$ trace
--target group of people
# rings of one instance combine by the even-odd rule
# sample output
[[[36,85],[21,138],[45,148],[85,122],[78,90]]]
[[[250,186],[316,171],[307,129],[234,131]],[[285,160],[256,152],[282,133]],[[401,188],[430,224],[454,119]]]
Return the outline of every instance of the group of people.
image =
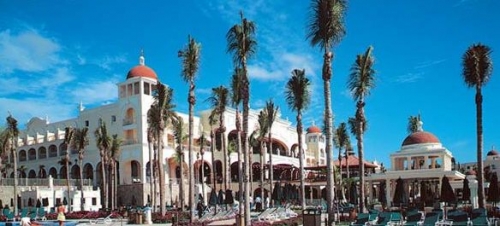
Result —
[[[66,211],[65,206],[58,202],[57,205],[56,209],[57,211],[57,220],[59,224],[59,226],[63,226],[64,225],[65,217],[65,213]],[[31,222],[31,220],[29,217],[25,217],[21,219],[21,225],[24,226],[39,226],[42,224],[40,224],[35,221],[36,222]]]

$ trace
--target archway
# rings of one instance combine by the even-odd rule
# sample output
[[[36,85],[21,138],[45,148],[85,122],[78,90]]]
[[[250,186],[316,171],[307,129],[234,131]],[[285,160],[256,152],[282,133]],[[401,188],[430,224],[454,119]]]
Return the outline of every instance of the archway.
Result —
[[[71,179],[80,179],[80,167],[77,165],[73,165],[73,167],[71,169]]]
[[[94,176],[93,171],[93,166],[89,163],[88,163],[84,165],[83,176],[84,179],[89,179],[93,180]]]
[[[57,179],[58,177],[57,169],[55,167],[51,167],[49,171],[49,174],[53,179]]]
[[[196,164],[198,169],[197,177],[199,183],[210,183],[211,173],[211,169],[209,164],[205,161],[203,161],[203,169],[201,166],[201,160],[197,162],[199,164]]]
[[[220,160],[216,160],[215,163],[214,169],[216,173],[216,179],[217,183],[221,184],[223,183],[222,162]]]
[[[36,178],[36,174],[35,170],[30,170],[28,174],[28,178]]]

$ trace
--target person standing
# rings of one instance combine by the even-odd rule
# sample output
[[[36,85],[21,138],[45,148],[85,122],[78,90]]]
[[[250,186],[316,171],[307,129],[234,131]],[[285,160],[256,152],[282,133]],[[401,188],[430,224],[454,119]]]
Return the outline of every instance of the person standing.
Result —
[[[60,200],[57,205],[57,219],[59,223],[59,226],[63,226],[64,225],[65,217],[65,209],[64,204],[63,206],[60,202]]]

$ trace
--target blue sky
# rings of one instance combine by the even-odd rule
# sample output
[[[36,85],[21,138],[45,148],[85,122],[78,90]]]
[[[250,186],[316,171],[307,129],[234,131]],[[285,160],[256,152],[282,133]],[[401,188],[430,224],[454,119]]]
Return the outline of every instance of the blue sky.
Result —
[[[249,60],[251,83],[251,108],[258,109],[271,97],[280,107],[283,117],[288,118],[295,124],[295,114],[285,105],[283,90],[292,69],[304,68],[312,83],[312,103],[305,113],[304,122],[307,126],[321,121],[323,106],[321,71],[322,53],[318,48],[311,47],[305,38],[307,20],[310,10],[310,1],[259,0],[155,1],[54,1],[14,1],[0,0],[0,108],[0,115],[6,116],[9,110],[22,124],[35,116],[57,121],[76,116],[76,106],[81,100],[87,108],[116,101],[117,93],[116,83],[124,80],[129,69],[137,64],[140,50],[144,49],[147,65],[154,69],[162,81],[174,88],[177,110],[187,113],[187,86],[180,77],[180,61],[177,57],[177,51],[183,48],[190,33],[202,46],[201,66],[197,80],[197,111],[206,109],[207,105],[202,101],[207,98],[212,87],[228,84],[232,68],[231,58],[226,52],[225,34],[232,25],[239,22],[239,11],[243,10],[246,17],[256,22],[258,47],[256,56]],[[500,9],[500,2],[495,0],[442,0],[403,1],[397,0],[371,1],[354,0],[349,2],[345,24],[348,33],[334,51],[332,90],[332,102],[336,125],[354,114],[354,103],[346,87],[346,80],[356,55],[364,52],[370,44],[374,47],[376,86],[367,100],[366,115],[369,121],[369,129],[365,135],[365,155],[367,159],[381,161],[389,166],[389,154],[399,149],[403,140],[407,135],[406,128],[408,116],[421,113],[425,130],[434,133],[460,162],[475,161],[476,142],[474,90],[465,87],[461,73],[461,58],[468,46],[480,42],[492,47],[492,59],[494,63],[500,62],[500,21],[497,14]],[[494,69],[492,78],[484,89],[483,117],[485,153],[494,146],[500,146],[499,107],[500,74]]]

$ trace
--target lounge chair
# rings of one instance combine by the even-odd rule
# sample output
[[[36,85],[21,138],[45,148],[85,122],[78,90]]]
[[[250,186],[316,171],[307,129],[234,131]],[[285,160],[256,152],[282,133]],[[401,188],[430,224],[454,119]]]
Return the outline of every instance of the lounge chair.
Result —
[[[267,209],[263,212],[257,216],[258,221],[264,221],[268,220],[270,214],[271,214],[277,210],[277,208],[269,208]]]
[[[402,216],[400,212],[391,212],[390,219],[388,224],[393,225],[401,225],[403,224],[403,220]]]
[[[405,226],[413,226],[422,225],[423,223],[423,215],[422,213],[417,211],[418,212],[412,212],[408,213],[408,214],[404,223]]]
[[[363,226],[367,224],[369,220],[370,214],[368,213],[359,213],[357,216],[356,220],[350,224],[352,225],[350,226]]]
[[[111,224],[112,222],[111,216],[112,214],[108,215],[107,217],[103,218],[91,219],[90,222],[92,224]]]
[[[452,225],[456,225],[463,226],[471,225],[472,221],[471,223],[470,220],[466,212],[458,211],[453,211],[452,213],[448,213],[447,220],[452,222]]]
[[[430,212],[425,214],[425,217],[423,221],[418,223],[419,226],[432,226],[436,225],[437,222],[439,222],[442,216],[441,213],[437,212]]]
[[[384,226],[389,224],[391,219],[392,212],[381,212],[378,216],[378,218],[374,225],[380,226]]]
[[[39,208],[38,211],[37,216],[35,220],[41,220],[43,221],[47,220],[46,215],[46,213],[45,208],[41,207],[43,208]]]
[[[471,217],[470,219],[473,225],[487,226],[491,224],[491,223],[488,219],[486,210],[482,208],[478,208],[480,209],[473,209],[472,212]]]
[[[11,211],[9,210],[11,209],[3,209],[3,215],[5,216],[7,221],[15,221],[15,217],[13,212]]]

